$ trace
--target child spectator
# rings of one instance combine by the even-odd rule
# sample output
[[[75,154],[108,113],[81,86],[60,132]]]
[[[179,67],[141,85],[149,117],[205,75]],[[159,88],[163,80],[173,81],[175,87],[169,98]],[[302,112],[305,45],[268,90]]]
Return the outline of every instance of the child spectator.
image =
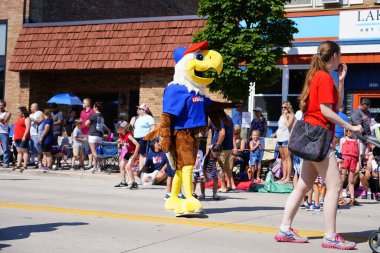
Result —
[[[307,210],[309,211],[313,211],[318,212],[322,211],[321,203],[323,203],[322,201],[320,204],[320,197],[321,195],[320,186],[325,187],[325,183],[322,177],[318,176],[317,177],[313,185],[313,197],[314,201],[313,202],[309,199],[308,198],[308,203],[311,203],[311,204]]]
[[[151,152],[149,152],[146,158],[146,162],[142,170],[141,177],[141,183],[144,185],[148,185],[159,184],[163,182],[166,178],[166,172],[168,165],[168,161],[165,153],[161,149],[161,145],[160,140],[157,138],[150,143]]]
[[[75,127],[72,133],[73,151],[72,166],[71,164],[72,169],[74,169],[74,165],[76,160],[79,159],[80,166],[79,164],[79,166],[82,170],[84,167],[84,143],[86,140],[83,135],[81,129],[82,121],[81,119],[77,119],[73,122],[75,122]]]
[[[379,154],[379,149],[375,148],[373,152],[373,154],[369,154],[368,160],[364,170],[359,174],[360,180],[365,189],[365,195],[361,198],[366,199],[371,199],[372,197],[376,198],[377,201],[380,201],[380,196],[378,191],[379,189],[379,167],[380,167],[378,162],[380,157]]]
[[[197,194],[195,192],[197,183],[199,182],[201,186],[201,192],[204,192],[204,178],[202,166],[203,158],[203,154],[202,150],[198,150],[197,156],[193,171],[193,197],[198,198]],[[199,198],[202,199],[206,198],[205,197],[204,193],[203,195],[202,193]]]
[[[344,183],[348,170],[348,183],[350,195],[350,200],[349,205],[360,205],[355,199],[354,190],[354,177],[358,167],[359,155],[359,140],[354,138],[354,134],[351,130],[345,129],[345,135],[340,141],[341,152],[343,157],[343,163],[341,167],[342,176],[342,180]]]
[[[117,131],[119,135],[118,144],[122,151],[121,155],[119,156],[120,162],[119,162],[121,178],[121,182],[114,187],[121,188],[126,188],[128,185],[126,179],[126,175],[128,176],[131,183],[130,190],[134,190],[138,189],[138,185],[135,181],[134,174],[131,168],[132,163],[134,162],[138,155],[139,149],[140,147],[138,143],[134,138],[132,133],[133,131],[132,126],[125,121],[118,126]]]
[[[166,184],[166,193],[164,199],[165,200],[167,200],[171,195],[172,181],[175,174],[175,171],[170,164],[168,159],[168,166],[166,170],[167,179]],[[181,192],[179,197],[184,197]]]
[[[250,161],[251,177],[252,181],[256,182],[257,183],[261,183],[260,175],[261,171],[261,151],[263,151],[263,149],[260,140],[260,134],[258,130],[253,130],[252,133],[252,139],[250,142]],[[256,176],[256,180],[254,180],[255,178],[255,172],[257,173]]]
[[[213,182],[213,194],[212,198],[215,200],[219,200],[221,198],[217,195],[218,185],[218,172],[216,164],[217,164],[217,161],[222,168],[223,168],[223,163],[221,159],[220,158],[221,153],[223,149],[221,145],[216,144],[210,148],[208,152],[205,156],[203,160],[203,163],[202,168],[205,179],[207,183],[211,178]],[[204,197],[205,195],[205,188],[204,186],[205,182],[201,182],[201,192]]]

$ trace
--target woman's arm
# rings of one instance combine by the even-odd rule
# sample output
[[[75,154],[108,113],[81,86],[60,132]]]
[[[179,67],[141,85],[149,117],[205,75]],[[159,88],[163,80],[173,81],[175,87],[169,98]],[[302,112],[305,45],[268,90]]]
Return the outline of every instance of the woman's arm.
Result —
[[[29,118],[27,118],[26,117],[25,122],[26,129],[22,138],[22,141],[25,141],[27,136],[29,135],[31,124],[31,122]]]
[[[91,127],[91,121],[90,120],[86,120],[85,125],[85,126],[90,127]]]
[[[288,128],[291,126],[294,121],[294,114],[290,114],[289,115],[288,114],[289,118],[287,117],[284,117],[285,121],[286,124]]]
[[[41,135],[39,139],[39,142],[41,145],[42,141],[49,131],[50,129],[50,125],[48,124],[47,123],[44,127],[43,133]]]
[[[5,124],[9,122],[11,116],[11,112],[7,112],[7,113],[4,119],[1,119],[0,123],[1,122],[3,124]]]
[[[131,136],[133,135],[129,135],[128,138],[132,143],[133,141],[133,145],[134,143],[136,147],[135,150],[135,151],[132,157],[132,161],[134,161],[137,157],[139,153],[140,147],[139,143],[136,141],[134,137]]]
[[[263,126],[264,128],[263,137],[265,137],[267,133],[268,125],[266,120]]]
[[[355,126],[353,126],[348,123],[338,116],[332,109],[332,104],[320,104],[320,108],[323,115],[326,119],[335,124],[355,132],[360,131],[358,132],[363,132],[363,129],[361,125]]]
[[[156,125],[154,124],[150,126],[150,132],[151,132],[155,129]]]
[[[236,150],[240,153],[243,152],[245,148],[245,143],[244,139],[241,139],[241,144],[239,148]]]
[[[341,107],[343,103],[344,97],[344,82],[347,72],[347,66],[344,62],[342,65],[341,63],[339,67],[338,68],[338,94],[339,96],[337,104],[337,109]]]

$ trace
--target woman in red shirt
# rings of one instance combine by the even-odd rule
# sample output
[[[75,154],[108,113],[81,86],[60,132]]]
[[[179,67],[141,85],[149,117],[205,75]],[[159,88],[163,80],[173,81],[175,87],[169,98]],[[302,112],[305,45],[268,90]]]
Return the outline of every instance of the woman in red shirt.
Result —
[[[344,96],[344,81],[347,71],[347,66],[344,64],[340,64],[340,46],[334,42],[330,41],[325,41],[320,44],[317,50],[317,54],[313,56],[306,78],[302,93],[299,98],[300,104],[300,108],[304,113],[304,120],[312,125],[320,125],[333,132],[336,124],[352,131],[363,131],[362,126],[352,126],[339,117],[336,113],[337,110],[342,104]],[[304,161],[301,168],[301,174],[298,182],[287,201],[281,226],[275,237],[277,241],[285,242],[306,243],[308,238],[299,236],[291,227],[294,218],[299,208],[299,205],[305,195],[312,187],[315,180],[318,175],[325,179],[327,190],[324,205],[325,227],[325,234],[323,239],[322,246],[326,248],[347,249],[346,250],[355,248],[356,244],[353,242],[345,241],[341,236],[336,233],[336,217],[339,194],[342,184],[341,177],[336,158],[332,149],[325,160],[321,162]],[[338,69],[338,87],[335,86],[333,79],[330,72]]]
[[[23,170],[27,169],[28,159],[29,161],[28,145],[30,137],[30,130],[31,122],[29,116],[28,110],[24,107],[19,107],[18,109],[18,113],[19,119],[15,122],[14,129],[14,137],[13,137],[15,145],[17,149],[17,163],[16,167],[13,168],[13,170],[20,169],[20,172],[23,172]],[[22,161],[24,161],[23,166],[21,169],[21,165]]]

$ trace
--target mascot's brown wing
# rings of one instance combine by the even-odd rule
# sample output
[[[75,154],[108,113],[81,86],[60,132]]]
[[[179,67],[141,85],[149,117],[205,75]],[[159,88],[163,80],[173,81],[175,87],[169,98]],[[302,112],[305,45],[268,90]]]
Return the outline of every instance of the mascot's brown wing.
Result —
[[[159,137],[162,135],[161,132],[161,125],[159,124],[155,129],[144,137],[144,140],[148,140],[149,141]]]

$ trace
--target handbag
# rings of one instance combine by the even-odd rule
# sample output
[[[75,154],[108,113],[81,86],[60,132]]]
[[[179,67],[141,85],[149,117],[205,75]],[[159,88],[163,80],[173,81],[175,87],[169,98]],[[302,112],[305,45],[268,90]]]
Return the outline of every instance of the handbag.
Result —
[[[273,164],[271,170],[274,177],[278,179],[282,178],[283,174],[282,176],[281,162],[281,158],[277,158],[275,162]]]
[[[325,128],[317,125],[313,126],[305,121],[297,121],[294,126],[290,137],[288,147],[292,154],[297,156],[306,160],[318,162],[323,161],[326,157],[330,148],[330,145],[332,137],[332,132]]]

